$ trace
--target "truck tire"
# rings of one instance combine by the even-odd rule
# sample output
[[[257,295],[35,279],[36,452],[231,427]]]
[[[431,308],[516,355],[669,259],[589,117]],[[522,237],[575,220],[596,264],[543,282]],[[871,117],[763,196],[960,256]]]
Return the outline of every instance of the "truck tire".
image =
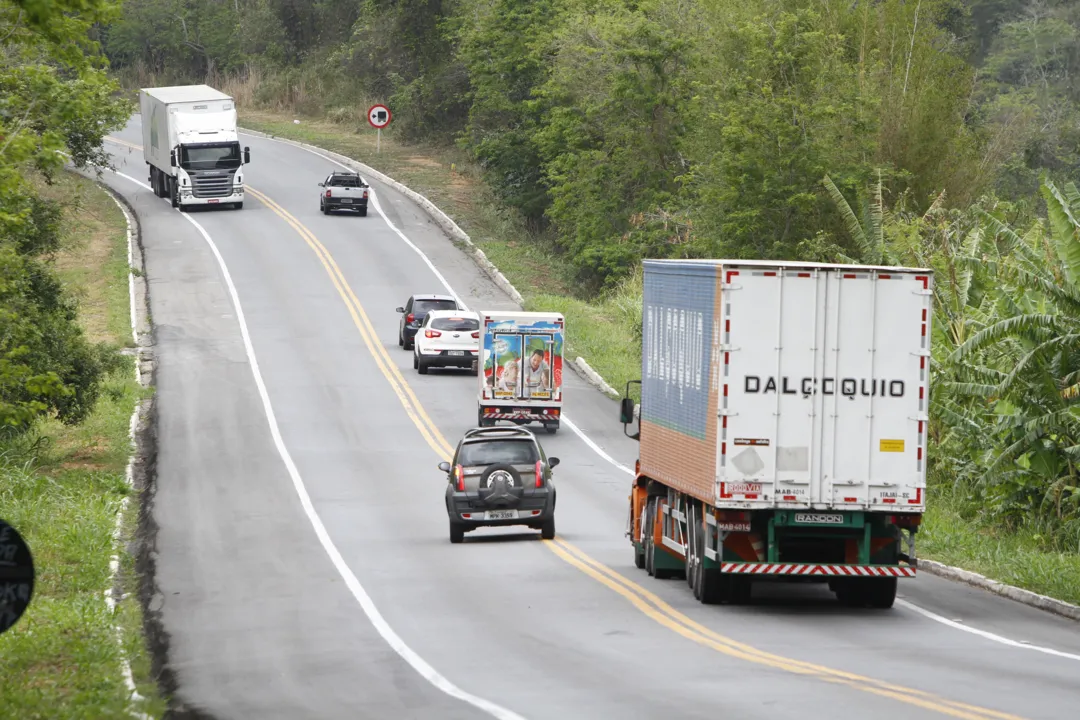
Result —
[[[238,210],[242,209],[244,205],[243,201],[233,203],[233,209]]]
[[[658,510],[659,500],[655,498],[650,501],[651,508],[649,525],[647,526],[649,531],[647,535],[649,539],[647,554],[647,560],[652,570],[651,574],[654,578],[662,580],[671,578],[675,576],[676,571],[669,568],[660,568],[656,567],[656,554],[664,551],[658,549],[654,541],[652,532]]]
[[[864,593],[866,604],[875,609],[888,609],[893,607],[896,597],[898,581],[896,577],[885,577],[881,578],[873,578],[865,581],[867,584]]]
[[[179,205],[179,192],[178,187],[176,184],[175,178],[169,178],[167,182],[171,204],[173,208],[177,208]]]
[[[555,422],[556,423],[545,423],[544,425],[545,429],[548,434],[556,434],[559,428],[559,423]]]
[[[463,524],[450,522],[449,527],[449,534],[450,542],[454,544],[462,543],[464,539],[465,529]]]
[[[366,217],[368,212],[366,207],[365,207],[361,209],[360,208],[359,215],[362,217]]]

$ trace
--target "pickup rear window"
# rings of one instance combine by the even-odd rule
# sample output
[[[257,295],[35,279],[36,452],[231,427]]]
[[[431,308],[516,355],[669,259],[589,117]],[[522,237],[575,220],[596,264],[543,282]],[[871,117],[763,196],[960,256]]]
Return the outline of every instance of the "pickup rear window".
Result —
[[[507,463],[515,465],[535,464],[540,458],[533,442],[526,440],[497,440],[471,443],[467,443],[461,447],[456,462],[464,467],[477,466],[486,466],[497,463]]]
[[[469,318],[458,318],[451,317],[447,318],[439,318],[432,320],[431,326],[433,329],[451,331],[474,331],[479,328],[479,324],[478,320]]]
[[[330,187],[360,187],[361,185],[359,178],[345,176],[343,177],[333,177],[330,182]]]

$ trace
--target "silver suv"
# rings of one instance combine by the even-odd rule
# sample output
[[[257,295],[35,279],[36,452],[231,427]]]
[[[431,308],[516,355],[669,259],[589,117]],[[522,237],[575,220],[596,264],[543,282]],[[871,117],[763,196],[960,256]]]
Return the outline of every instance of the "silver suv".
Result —
[[[552,482],[552,469],[559,464],[559,458],[546,456],[537,438],[528,429],[499,427],[495,428],[479,428],[467,431],[457,446],[452,463],[442,462],[438,468],[447,474],[446,505],[449,518],[449,533],[451,543],[462,543],[466,532],[482,526],[524,525],[541,531],[541,537],[549,540],[555,537],[554,513],[556,502],[556,490]]]

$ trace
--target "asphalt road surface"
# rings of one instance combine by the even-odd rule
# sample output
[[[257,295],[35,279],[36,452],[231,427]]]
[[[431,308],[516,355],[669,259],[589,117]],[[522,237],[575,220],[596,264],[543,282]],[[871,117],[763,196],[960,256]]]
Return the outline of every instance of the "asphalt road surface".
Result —
[[[109,147],[119,172],[103,178],[134,205],[142,226],[158,362],[157,569],[179,699],[218,718],[674,718],[797,719],[949,717],[972,718],[1076,718],[1080,712],[1080,625],[929,574],[901,582],[901,599],[892,611],[842,609],[823,586],[777,586],[758,591],[755,605],[734,608],[699,605],[682,580],[655,580],[634,567],[626,529],[629,480],[638,445],[622,436],[616,405],[566,370],[566,409],[574,427],[539,436],[549,455],[559,456],[557,541],[543,542],[536,531],[513,529],[471,532],[462,546],[449,544],[439,461],[476,420],[474,376],[449,370],[420,377],[397,342],[397,308],[414,292],[446,292],[425,256],[472,310],[515,307],[407,197],[372,181],[377,203],[366,217],[320,215],[317,183],[337,166],[329,159],[284,143],[245,135],[254,161],[244,169],[250,193],[244,209],[179,212],[150,192],[137,115]]]

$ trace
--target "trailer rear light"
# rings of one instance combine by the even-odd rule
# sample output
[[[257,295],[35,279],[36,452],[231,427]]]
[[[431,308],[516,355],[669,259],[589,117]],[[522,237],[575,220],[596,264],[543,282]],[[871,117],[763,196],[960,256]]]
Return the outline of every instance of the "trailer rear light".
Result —
[[[325,196],[326,198],[330,198],[332,197],[332,193],[330,190],[326,190]]]
[[[900,514],[898,515],[893,515],[888,517],[890,523],[903,528],[917,527],[921,525],[921,515],[917,514]]]
[[[464,492],[465,490],[464,477],[463,466],[459,464],[460,465],[455,466],[455,476],[457,480],[456,488],[458,492]]]
[[[441,337],[441,331],[429,329],[425,331],[425,337],[432,338]]]
[[[414,314],[411,313],[406,316],[406,322],[410,324],[414,322],[415,318]]]
[[[535,488],[543,488],[543,481],[542,462],[538,460],[535,465]]]
[[[479,339],[479,331],[476,331],[471,333],[471,337],[474,339]]]
[[[730,524],[746,523],[750,522],[750,513],[746,511],[738,511],[722,510],[717,513],[716,520],[721,523]]]

